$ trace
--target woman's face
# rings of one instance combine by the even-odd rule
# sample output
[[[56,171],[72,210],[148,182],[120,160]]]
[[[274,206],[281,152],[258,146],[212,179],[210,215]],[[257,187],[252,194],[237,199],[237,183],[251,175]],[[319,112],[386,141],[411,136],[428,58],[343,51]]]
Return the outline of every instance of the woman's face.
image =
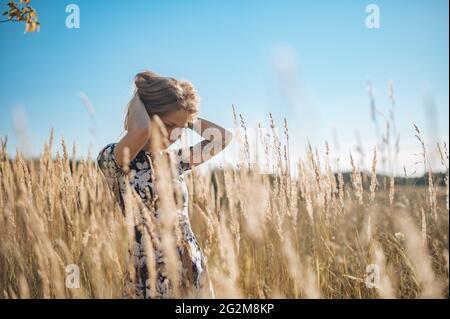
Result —
[[[183,128],[186,128],[188,124],[188,112],[183,109],[178,109],[180,110],[173,111],[160,115],[160,117],[165,127],[168,134],[169,143],[171,144],[175,142],[181,135],[183,131]]]

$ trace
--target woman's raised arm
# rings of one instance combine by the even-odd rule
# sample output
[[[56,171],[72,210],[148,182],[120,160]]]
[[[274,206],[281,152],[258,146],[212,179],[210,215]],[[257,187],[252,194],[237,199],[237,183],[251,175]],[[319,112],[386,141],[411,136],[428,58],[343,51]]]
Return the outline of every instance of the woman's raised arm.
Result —
[[[114,149],[114,156],[118,165],[123,166],[126,152],[128,148],[128,160],[131,161],[145,145],[150,137],[151,131],[151,122],[144,105],[136,93],[130,103],[126,120],[126,127],[127,131],[125,135],[117,144]]]
[[[193,146],[183,149],[183,156],[188,155],[189,157],[190,166],[194,167],[203,163],[210,159],[222,151],[225,147],[229,145],[232,139],[233,135],[231,132],[220,126],[205,119],[199,118],[192,124],[188,127],[205,139]]]

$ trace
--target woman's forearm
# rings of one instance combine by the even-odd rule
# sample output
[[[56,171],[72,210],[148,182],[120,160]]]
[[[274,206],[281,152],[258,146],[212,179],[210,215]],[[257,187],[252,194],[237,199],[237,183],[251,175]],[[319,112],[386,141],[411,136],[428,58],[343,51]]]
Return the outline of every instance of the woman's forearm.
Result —
[[[224,128],[214,123],[199,117],[189,128],[201,136],[203,140],[195,145],[185,148],[189,155],[189,161],[192,168],[203,163],[220,153],[232,141],[232,133]]]
[[[125,159],[131,160],[134,158],[147,142],[150,137],[151,131],[151,123],[145,107],[136,94],[131,101],[129,107],[129,112],[127,120],[127,130],[126,134],[117,144],[114,150],[114,153],[117,163],[122,166],[125,164]]]
[[[219,144],[224,148],[231,142],[232,137],[232,133],[224,128],[212,122],[202,118],[198,118],[193,124],[190,128],[199,135],[207,141]]]

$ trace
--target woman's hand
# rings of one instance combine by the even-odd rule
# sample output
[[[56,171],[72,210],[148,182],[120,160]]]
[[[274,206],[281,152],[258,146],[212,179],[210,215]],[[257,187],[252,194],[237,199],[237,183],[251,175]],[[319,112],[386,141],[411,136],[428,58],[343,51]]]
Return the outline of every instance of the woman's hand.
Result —
[[[114,149],[114,156],[117,164],[124,167],[125,160],[130,161],[135,158],[138,153],[145,145],[150,137],[151,131],[151,122],[144,105],[140,99],[137,92],[131,101],[130,101],[127,119],[127,132],[123,138],[119,141]]]

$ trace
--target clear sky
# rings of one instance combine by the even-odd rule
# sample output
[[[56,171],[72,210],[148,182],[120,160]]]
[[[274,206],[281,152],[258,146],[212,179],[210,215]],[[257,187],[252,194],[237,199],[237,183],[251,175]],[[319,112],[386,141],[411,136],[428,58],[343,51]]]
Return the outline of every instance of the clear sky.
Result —
[[[401,161],[412,172],[415,160],[412,155],[420,148],[414,137],[412,122],[418,124],[430,140],[448,141],[449,85],[448,0],[361,1],[357,0],[285,1],[224,1],[80,0],[76,1],[32,0],[42,26],[39,33],[24,34],[24,24],[0,23],[0,136],[8,135],[10,154],[21,144],[28,143],[32,155],[38,155],[53,126],[57,142],[63,134],[69,145],[76,139],[79,153],[85,157],[90,143],[95,154],[105,144],[116,141],[121,134],[124,109],[129,99],[133,76],[145,68],[161,74],[190,80],[196,87],[202,99],[201,116],[232,128],[232,103],[242,113],[249,127],[255,127],[259,121],[267,125],[268,112],[272,112],[278,124],[286,117],[290,127],[291,151],[299,155],[304,149],[306,137],[322,150],[327,139],[334,150],[347,158],[350,150],[354,150],[359,134],[366,152],[370,152],[376,142],[376,131],[370,119],[370,110],[366,87],[368,81],[372,82],[377,105],[385,114],[389,111],[388,84],[391,79],[395,88],[397,129],[401,136]],[[80,7],[80,29],[68,29],[65,24],[66,16],[65,8],[72,2]],[[366,5],[376,3],[380,10],[380,29],[366,28]],[[27,118],[28,142],[16,132],[23,124]],[[96,113],[91,117],[80,95],[87,96]],[[0,9],[6,8],[7,0],[0,0]],[[333,131],[339,143],[334,143]]]

